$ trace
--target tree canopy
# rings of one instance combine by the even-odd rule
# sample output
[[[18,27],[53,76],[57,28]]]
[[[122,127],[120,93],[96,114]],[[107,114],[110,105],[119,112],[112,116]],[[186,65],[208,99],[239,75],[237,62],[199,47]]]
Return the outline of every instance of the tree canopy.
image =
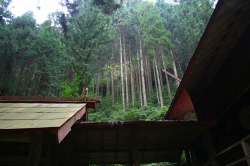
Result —
[[[171,102],[179,83],[176,79],[162,72],[163,68],[178,78],[182,78],[183,74],[213,11],[214,1],[208,0],[178,0],[173,4],[169,4],[162,0],[157,0],[155,4],[141,0],[65,0],[60,4],[66,7],[67,11],[56,11],[49,14],[48,19],[41,24],[37,24],[32,12],[28,11],[21,16],[13,17],[11,11],[7,8],[12,0],[0,0],[0,96],[30,96],[73,97],[87,95],[83,93],[88,89],[88,97],[100,97],[103,101],[95,110],[91,110],[88,114],[90,121],[105,121],[124,120],[128,121],[141,120],[162,120]],[[163,166],[170,163],[162,163]]]
[[[66,7],[67,11],[56,11],[50,14],[47,20],[41,24],[37,24],[32,12],[26,12],[22,16],[14,17],[8,8],[11,0],[0,0],[0,95],[7,96],[17,95],[22,96],[83,96],[83,91],[88,87],[89,97],[94,96],[101,97],[103,101],[99,108],[89,113],[90,120],[97,121],[103,121],[119,119],[130,120],[160,120],[167,109],[178,86],[178,82],[160,70],[165,69],[176,77],[181,78],[211,15],[213,11],[214,1],[208,0],[178,0],[173,4],[169,4],[162,0],[158,0],[154,3],[140,0],[86,0],[62,1],[61,5]]]

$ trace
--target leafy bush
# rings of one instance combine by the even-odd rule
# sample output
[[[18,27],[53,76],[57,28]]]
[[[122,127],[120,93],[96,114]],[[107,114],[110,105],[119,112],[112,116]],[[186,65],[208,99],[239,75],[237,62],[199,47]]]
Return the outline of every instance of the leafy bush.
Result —
[[[78,97],[79,95],[78,90],[79,92],[79,87],[81,80],[80,81],[80,76],[79,76],[76,74],[74,74],[74,78],[73,83],[69,84],[68,84],[65,82],[63,82],[61,86],[62,90],[60,94],[61,97]]]

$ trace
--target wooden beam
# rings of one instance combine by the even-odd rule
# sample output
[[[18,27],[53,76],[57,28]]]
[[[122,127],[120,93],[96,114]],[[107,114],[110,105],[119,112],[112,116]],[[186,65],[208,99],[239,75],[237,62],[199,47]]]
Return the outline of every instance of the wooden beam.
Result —
[[[210,131],[210,128],[208,128],[208,129],[204,131],[205,139],[204,137],[205,141],[205,146],[208,152],[209,156],[209,160],[210,160],[214,159],[212,158],[215,157],[216,153],[213,142]]]
[[[205,148],[208,152],[209,157],[208,161],[209,162],[205,165],[210,164],[214,166],[219,166],[219,165],[216,159],[215,160],[216,153],[213,142],[211,135],[210,128],[206,128],[208,129],[204,130],[204,143]]]
[[[89,131],[91,132],[96,131],[100,131],[104,130],[107,131],[118,130],[120,131],[125,130],[129,130],[134,128],[137,126],[141,129],[141,130],[146,128],[150,133],[150,130],[154,130],[156,129],[155,125],[143,125],[145,124],[138,126],[139,125],[129,125],[123,124],[123,126],[122,127],[117,125],[118,126],[112,126],[112,124],[104,126],[100,126],[96,125],[98,124],[94,125],[85,126],[77,125],[78,124],[74,125],[75,129],[71,131],[74,136],[77,137],[82,136],[80,135],[85,135],[83,131]],[[185,122],[180,122],[179,125],[176,121],[172,123],[177,123],[175,124],[158,125],[157,127],[157,129],[161,130],[164,132],[173,132],[182,130],[189,131],[196,131],[201,130],[202,132],[205,128],[210,127],[216,124],[216,122],[212,120],[210,124],[200,124],[194,121],[193,122],[189,121],[185,124]]]
[[[31,166],[39,166],[40,157],[41,153],[42,145],[42,133],[35,133],[33,136],[30,152],[29,157],[28,164],[26,165]]]
[[[133,132],[133,160],[134,166],[140,166],[140,156],[138,142],[138,132],[139,131],[135,130]]]
[[[249,159],[250,153],[250,148],[249,144],[244,141],[242,141],[241,144],[242,147],[245,155],[246,156],[246,160],[248,164],[249,166],[250,164],[250,157]]]
[[[118,148],[118,146],[119,134],[117,129],[116,133],[115,146],[115,160],[117,163],[118,159],[118,152],[117,154]]]
[[[85,106],[78,111],[70,118],[58,129],[57,133],[58,143],[60,143],[66,136],[71,130],[71,128],[75,123],[78,120],[85,114],[86,110],[86,106]]]
[[[45,165],[45,166],[49,166],[53,165],[54,166],[58,166],[59,164],[59,151],[58,147],[59,145],[56,140],[56,138],[55,140],[56,136],[57,135],[53,134],[51,136],[50,134],[49,144],[49,148],[47,154],[47,161]]]
[[[0,102],[13,102],[32,103],[86,103],[91,102],[100,103],[100,98],[93,98],[95,97],[89,98],[88,96],[85,100],[83,97],[33,97],[15,96],[0,96]]]
[[[32,140],[32,136],[30,134],[20,133],[1,133],[0,136],[0,142],[31,142]]]
[[[104,148],[105,144],[104,146],[104,141],[105,140],[101,139],[101,161],[103,165],[104,163],[104,153],[103,155],[104,151]],[[104,133],[103,132],[105,131],[102,131],[101,134],[101,138],[104,138]]]
[[[0,156],[0,163],[4,165],[5,163],[6,165],[11,163],[13,164],[15,163],[18,164],[23,163],[27,163],[28,159],[28,156]]]
[[[28,159],[29,161],[29,156],[0,156],[0,164],[3,165],[27,165]],[[46,158],[42,157],[40,157],[40,161],[45,162],[46,160]]]
[[[129,137],[128,145],[129,149],[129,166],[133,166],[133,132],[134,131],[130,130]]]
[[[76,162],[73,150],[74,142],[72,142],[72,135],[70,134],[66,137],[67,141],[67,148],[66,146],[67,150],[67,165],[70,166],[76,165],[75,161]]]
[[[159,149],[156,147],[154,148],[150,148],[143,150],[139,151],[142,153],[145,152],[143,153],[148,153],[157,152],[162,153],[174,151],[182,151],[183,149],[183,147],[167,147]],[[101,151],[101,147],[99,150],[99,148],[97,149],[96,147],[96,150],[89,150],[89,151],[85,149],[83,150],[84,149],[79,149],[75,150],[75,154],[85,156],[88,154],[93,153],[102,153]],[[114,149],[106,149],[108,150],[103,150],[103,153],[116,153],[114,152],[120,153],[124,153],[124,154],[128,152],[128,149],[121,150],[117,150],[117,151]],[[140,158],[141,160],[141,157]]]
[[[248,160],[248,158],[250,157],[246,156],[244,157],[243,157],[237,160],[226,165],[227,166],[232,166],[242,162],[243,161]],[[249,165],[249,164],[248,163],[248,165]]]

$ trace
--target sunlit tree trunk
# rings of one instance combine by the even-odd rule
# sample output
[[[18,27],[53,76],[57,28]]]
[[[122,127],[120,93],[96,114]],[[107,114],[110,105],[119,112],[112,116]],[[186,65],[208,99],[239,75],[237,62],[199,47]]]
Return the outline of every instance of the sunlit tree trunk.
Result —
[[[30,86],[31,88],[33,86],[31,85],[33,85],[35,81],[34,82],[36,75],[37,71],[36,73],[37,69],[37,63],[34,68],[32,76],[28,83],[27,82],[26,89]],[[30,87],[30,89],[29,88],[28,92],[27,96],[30,96],[30,92],[32,91]]]
[[[153,89],[152,82],[151,68],[151,64],[149,58],[148,60],[148,64],[149,74],[148,72],[149,78],[149,86],[150,92],[151,94],[153,90],[151,89]]]
[[[140,57],[140,63],[141,67],[140,65],[141,69],[141,76],[142,90],[143,98],[144,106],[147,106],[147,99],[145,85],[144,69],[143,63],[142,48],[142,44],[140,39],[139,43],[140,51],[140,55],[139,53]]]
[[[126,108],[130,107],[129,106],[129,97],[128,82],[128,77],[127,68],[126,53],[126,42],[123,34],[124,51],[124,57],[123,55],[124,59],[124,63],[125,77],[125,85],[126,99]]]
[[[173,53],[171,49],[170,53],[171,53],[173,67],[174,71],[174,75],[178,78],[178,75],[176,66]],[[179,81],[175,80],[176,85],[178,88],[179,84]]]
[[[172,99],[170,86],[168,76],[165,72],[166,82],[167,86],[168,94],[169,99],[171,99],[171,97]],[[163,67],[166,71],[166,68],[164,56],[162,51],[161,51],[163,66]]]
[[[162,107],[163,107],[163,103],[162,94],[161,85],[160,78],[158,70],[158,66],[156,60],[157,59],[154,59],[155,65],[156,77],[158,84],[159,95],[159,99],[161,106]]]
[[[154,59],[156,70],[156,76],[158,84],[159,94],[160,104],[162,108],[163,106],[163,100],[162,95],[161,84],[158,71],[158,65],[155,59]]]
[[[140,67],[141,69],[140,64],[139,52],[137,50],[137,57],[138,61],[137,59],[138,65],[138,77],[139,91],[139,96],[141,108],[143,105],[142,97],[142,93],[141,78],[141,72]]]
[[[147,87],[147,92],[149,95],[150,98],[151,96],[151,78],[150,71],[151,73],[150,68],[150,64],[147,56],[145,56],[145,66],[146,72],[144,73],[146,73]]]
[[[114,61],[113,48],[113,44],[112,47],[112,58],[111,73],[111,86],[112,100],[112,106],[114,106],[115,100],[115,95],[114,80]]]
[[[178,58],[177,62],[178,61],[179,72],[181,73],[178,73],[182,76],[181,77],[183,76],[183,72],[181,66],[179,58]]]
[[[162,76],[161,72],[162,74],[162,70],[159,66],[158,69],[159,75],[161,86],[162,88],[163,86],[163,80]],[[157,60],[157,65],[159,65],[159,62]]]
[[[159,99],[158,86],[156,76],[156,69],[155,64],[153,59],[153,67],[154,79],[156,91],[157,100],[158,104],[160,103]]]
[[[123,110],[125,110],[125,106],[124,95],[124,85],[123,76],[124,78],[123,73],[123,62],[122,58],[123,60],[122,54],[123,50],[122,52],[122,35],[120,32],[120,42],[119,40],[120,44],[120,68],[121,82],[121,89],[122,93],[121,91],[122,95],[122,106]]]
[[[110,88],[109,84],[109,80],[107,76],[106,78],[106,97],[109,97],[109,92],[110,94],[109,90]]]
[[[135,99],[135,95],[134,80],[134,73],[132,61],[132,57],[130,47],[129,45],[129,55],[130,69],[130,76],[131,86],[131,90],[132,104],[134,107]]]
[[[148,77],[147,73],[148,75],[147,68],[147,58],[146,60],[147,55],[145,53],[145,56],[143,56],[144,67],[144,71],[145,85],[146,94],[148,97],[149,93],[148,95],[149,91],[148,81]]]

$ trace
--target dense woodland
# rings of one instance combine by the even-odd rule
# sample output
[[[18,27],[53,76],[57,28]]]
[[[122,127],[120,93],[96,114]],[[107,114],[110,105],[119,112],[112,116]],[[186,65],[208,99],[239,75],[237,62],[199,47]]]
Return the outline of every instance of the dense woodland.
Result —
[[[181,79],[193,54],[214,9],[214,0],[177,0],[171,4],[166,3],[162,0],[158,0],[154,3],[140,0],[86,0],[62,1],[63,10],[49,14],[48,19],[41,24],[37,24],[32,12],[28,11],[21,16],[14,17],[8,8],[11,0],[0,0],[0,96],[33,96],[70,97],[83,96],[88,87],[88,97],[100,97],[102,102],[96,110],[91,110],[89,114],[89,120],[94,121],[127,120],[161,120],[168,108],[179,84],[177,80],[162,72],[164,69]]]

